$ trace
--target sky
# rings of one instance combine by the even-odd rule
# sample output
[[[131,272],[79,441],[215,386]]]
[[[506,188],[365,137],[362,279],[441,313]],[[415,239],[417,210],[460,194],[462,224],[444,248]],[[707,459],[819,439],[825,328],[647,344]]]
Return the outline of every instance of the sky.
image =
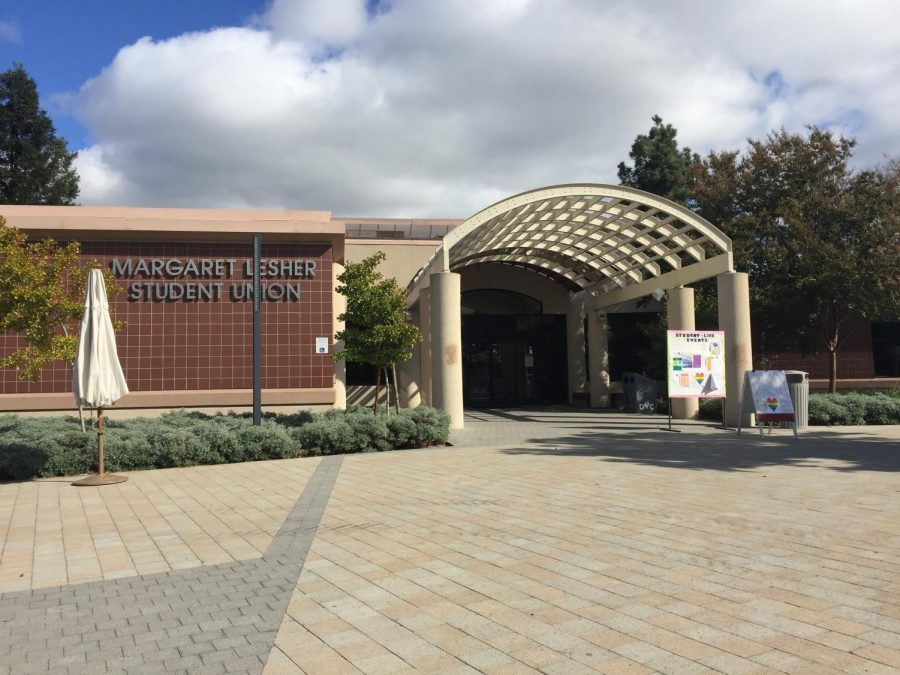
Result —
[[[509,195],[548,185],[583,182],[617,183],[616,167],[657,113],[678,129],[678,142],[700,153],[738,149],[780,127],[796,133],[813,124],[856,138],[855,166],[868,167],[900,154],[900,3],[895,0],[694,0],[690,2],[573,0],[100,0],[4,0],[0,5],[0,69],[19,61],[37,82],[42,104],[78,156],[75,166],[81,177],[80,204],[104,205],[327,210],[341,216],[464,218]]]

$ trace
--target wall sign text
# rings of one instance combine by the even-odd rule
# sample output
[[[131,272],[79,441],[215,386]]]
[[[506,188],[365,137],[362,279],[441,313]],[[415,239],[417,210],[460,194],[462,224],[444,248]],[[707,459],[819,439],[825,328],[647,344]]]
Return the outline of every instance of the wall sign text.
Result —
[[[111,261],[110,269],[117,278],[131,280],[127,287],[128,301],[177,302],[215,302],[226,300],[237,302],[253,300],[253,281],[253,261],[228,258],[116,258]],[[301,296],[301,281],[315,277],[317,261],[310,259],[262,259],[260,269],[263,301],[297,302]]]

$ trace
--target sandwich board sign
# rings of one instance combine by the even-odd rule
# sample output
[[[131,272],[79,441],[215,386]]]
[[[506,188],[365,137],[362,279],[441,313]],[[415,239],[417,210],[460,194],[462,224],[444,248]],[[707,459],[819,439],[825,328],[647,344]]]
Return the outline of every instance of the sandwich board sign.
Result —
[[[667,334],[667,373],[669,398],[725,398],[726,392],[724,350],[724,331],[703,331],[669,330]]]
[[[791,422],[795,437],[797,437],[797,431],[795,414],[784,370],[770,371],[747,371],[743,385],[740,405],[741,417],[748,412],[754,412],[761,437],[763,434],[763,425],[782,422]],[[741,426],[739,421],[738,434],[740,434]]]

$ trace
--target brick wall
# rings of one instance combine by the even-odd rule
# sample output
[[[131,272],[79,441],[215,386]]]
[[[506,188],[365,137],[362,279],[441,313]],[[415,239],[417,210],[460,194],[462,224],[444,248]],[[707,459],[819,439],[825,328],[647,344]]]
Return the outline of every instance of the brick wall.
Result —
[[[838,353],[838,379],[871,378],[875,376],[872,349],[871,324],[867,321],[860,321],[853,325],[846,341]],[[798,352],[780,352],[771,356],[767,367],[788,370],[799,370],[808,372],[811,379],[825,379],[829,377],[830,365],[830,354],[824,350],[818,354],[805,355]],[[755,359],[758,368],[758,354]]]
[[[126,321],[127,327],[117,334],[118,353],[131,391],[171,391],[225,389],[247,389],[252,387],[252,299],[232,300],[231,285],[237,285],[239,293],[253,279],[245,276],[245,264],[253,259],[250,244],[214,243],[85,242],[81,245],[84,260],[98,259],[107,268],[113,259],[222,259],[233,260],[233,275],[202,278],[192,274],[176,278],[150,278],[141,273],[119,281],[124,290],[111,303],[115,318]],[[332,251],[330,245],[290,244],[263,244],[263,259],[303,259],[315,262],[315,270],[310,278],[297,278],[288,273],[266,278],[263,282],[291,284],[300,291],[299,301],[271,300],[262,302],[262,385],[264,389],[333,387],[332,338]],[[221,283],[221,300],[170,301],[130,300],[128,289],[134,282],[198,284],[205,286]],[[0,369],[0,393],[59,393],[71,391],[71,366],[57,362],[45,369],[41,381],[35,384],[20,381],[11,369]],[[17,335],[0,333],[0,354],[5,355],[21,344]],[[315,337],[328,337],[328,354],[315,354]]]

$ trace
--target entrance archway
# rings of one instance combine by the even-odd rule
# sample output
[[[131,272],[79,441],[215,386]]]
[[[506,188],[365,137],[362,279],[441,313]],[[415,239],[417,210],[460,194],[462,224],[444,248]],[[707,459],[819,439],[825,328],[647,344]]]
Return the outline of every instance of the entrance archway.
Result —
[[[711,223],[678,204],[641,190],[600,184],[579,184],[547,187],[515,195],[477,213],[448,233],[432,258],[413,279],[408,288],[410,305],[417,307],[426,341],[422,351],[422,390],[427,401],[448,411],[456,426],[462,425],[463,371],[459,274],[479,266],[518,268],[550,280],[568,292],[567,345],[583,342],[584,362],[591,364],[583,382],[568,382],[594,406],[608,405],[609,383],[605,309],[630,302],[659,290],[669,292],[670,328],[693,329],[693,296],[685,285],[715,276],[734,275],[731,240]],[[720,325],[726,332],[726,349],[730,352],[728,381],[738,382],[739,371],[750,368],[749,318],[745,276],[742,282],[725,284],[732,297],[720,302]],[[676,415],[692,416],[689,404]],[[568,354],[568,370],[573,371],[573,353]],[[737,393],[731,407],[736,408]]]

